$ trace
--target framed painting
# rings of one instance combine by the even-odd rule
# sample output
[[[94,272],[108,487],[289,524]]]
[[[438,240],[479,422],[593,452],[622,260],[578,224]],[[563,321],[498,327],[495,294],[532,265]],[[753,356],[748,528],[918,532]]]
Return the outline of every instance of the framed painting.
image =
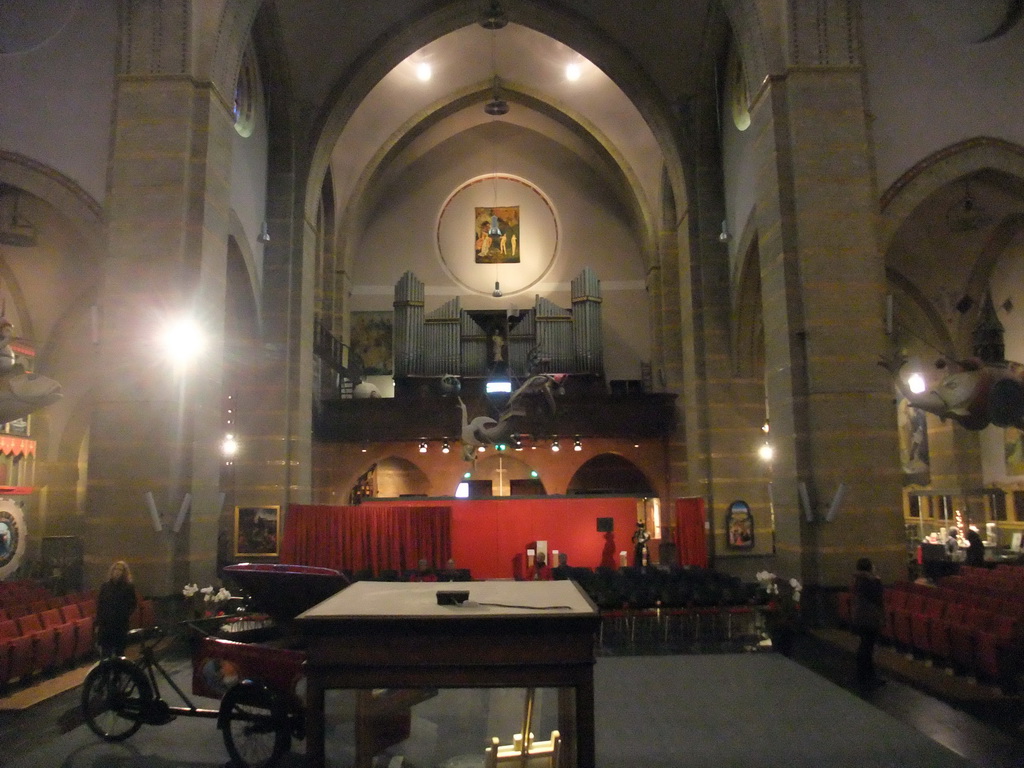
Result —
[[[522,244],[520,238],[520,219],[519,206],[507,206],[503,207],[475,207],[474,241],[475,245],[475,261],[479,264],[519,263]]]
[[[234,541],[234,557],[273,557],[279,554],[281,531],[280,506],[269,506],[247,507],[237,506],[235,510]]]
[[[389,375],[393,373],[392,355],[393,337],[393,311],[354,311],[351,316],[351,331],[350,335],[351,349],[361,357],[366,375]]]
[[[754,520],[749,506],[745,501],[738,500],[730,504],[726,516],[726,524],[727,546],[733,549],[752,549],[755,543],[754,530]]]

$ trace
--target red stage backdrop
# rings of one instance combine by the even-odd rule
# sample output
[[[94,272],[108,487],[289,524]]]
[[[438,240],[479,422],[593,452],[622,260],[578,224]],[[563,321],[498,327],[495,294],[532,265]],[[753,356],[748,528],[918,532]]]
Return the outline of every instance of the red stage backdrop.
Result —
[[[427,557],[435,567],[443,567],[450,553],[459,568],[469,569],[474,578],[512,578],[514,558],[538,540],[547,540],[549,553],[556,550],[568,553],[569,565],[595,568],[600,565],[618,566],[618,552],[626,550],[632,563],[632,534],[636,526],[638,498],[629,497],[570,498],[550,497],[465,500],[410,499],[363,502],[359,507],[290,505],[284,528],[280,561],[357,570],[364,567],[405,569],[415,567],[417,556]],[[398,523],[403,508],[408,513],[421,509],[450,510],[450,549],[420,541],[408,526],[404,528]],[[386,535],[389,527],[403,536],[402,546],[371,542],[366,536]],[[611,518],[613,530],[607,533],[597,531],[597,518]],[[386,526],[374,516],[387,509],[390,521]],[[406,559],[404,565],[395,565],[402,553]],[[432,542],[441,538],[430,532]]]

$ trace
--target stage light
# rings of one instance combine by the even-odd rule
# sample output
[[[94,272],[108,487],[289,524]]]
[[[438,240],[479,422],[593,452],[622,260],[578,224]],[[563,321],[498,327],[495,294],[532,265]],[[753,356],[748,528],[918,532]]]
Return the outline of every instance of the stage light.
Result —
[[[419,443],[419,452],[422,453],[426,453],[427,451],[427,442],[423,441]]]
[[[574,451],[578,452],[582,451],[582,447],[580,439],[579,440],[578,438],[574,440],[574,444],[573,447]]]
[[[909,376],[907,383],[911,393],[918,394],[925,392],[927,387],[924,377],[919,373],[914,373]]]
[[[482,445],[477,448],[479,453],[483,453],[486,452],[486,446]]]
[[[765,442],[758,450],[759,457],[762,461],[769,462],[773,459],[774,452],[773,448],[769,443]]]
[[[226,434],[221,443],[221,451],[224,457],[227,459],[234,457],[237,453],[240,445],[232,434]]]
[[[508,446],[504,443],[496,443],[495,447],[497,451],[502,452],[506,450]]]
[[[444,454],[448,454],[450,451],[450,445],[449,443],[446,439],[443,443],[441,451]]]
[[[552,441],[551,446],[551,451],[554,452],[558,452],[560,449],[559,441],[556,439]]]
[[[505,380],[495,380],[486,382],[485,388],[487,394],[510,394],[512,390],[511,381]]]
[[[197,321],[189,316],[183,316],[174,320],[169,321],[161,332],[159,340],[160,345],[168,360],[172,363],[176,370],[181,371],[200,356],[206,348],[206,337]]]
[[[531,470],[530,475],[530,477],[535,479],[539,477],[539,473],[535,470]]]

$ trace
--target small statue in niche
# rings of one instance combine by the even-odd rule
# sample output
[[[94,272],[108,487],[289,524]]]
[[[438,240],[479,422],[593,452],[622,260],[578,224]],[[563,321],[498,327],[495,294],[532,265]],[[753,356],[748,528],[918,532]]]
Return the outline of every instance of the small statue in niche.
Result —
[[[492,363],[503,362],[504,360],[504,350],[505,342],[503,337],[499,330],[495,329],[491,337],[492,349]]]

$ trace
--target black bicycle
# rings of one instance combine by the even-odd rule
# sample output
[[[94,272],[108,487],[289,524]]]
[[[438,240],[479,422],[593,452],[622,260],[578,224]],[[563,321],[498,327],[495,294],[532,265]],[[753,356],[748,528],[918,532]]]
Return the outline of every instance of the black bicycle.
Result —
[[[118,742],[129,738],[144,725],[163,725],[180,716],[216,718],[233,767],[238,768],[270,768],[289,750],[292,736],[303,737],[302,711],[294,692],[294,686],[301,674],[302,655],[292,651],[284,651],[288,656],[280,657],[282,649],[257,647],[247,644],[207,637],[199,645],[192,662],[204,672],[215,666],[231,668],[230,675],[220,688],[211,692],[204,686],[203,695],[222,695],[219,709],[198,708],[174,681],[157,659],[156,646],[167,634],[161,627],[131,630],[128,642],[140,645],[138,658],[112,657],[103,659],[88,673],[82,688],[81,708],[88,727],[105,741]],[[253,666],[254,659],[274,670],[277,679],[269,684],[238,674]],[[171,706],[163,699],[160,688],[161,677],[183,701],[184,706]],[[290,681],[291,691],[279,690],[282,681]]]

